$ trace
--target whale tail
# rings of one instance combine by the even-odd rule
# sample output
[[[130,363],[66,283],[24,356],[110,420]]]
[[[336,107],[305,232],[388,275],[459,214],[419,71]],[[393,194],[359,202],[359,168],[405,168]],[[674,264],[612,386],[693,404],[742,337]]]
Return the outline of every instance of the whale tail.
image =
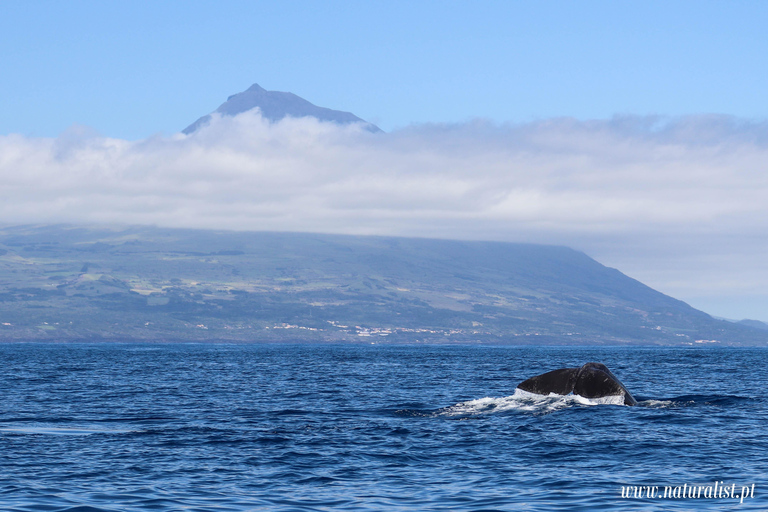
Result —
[[[636,401],[619,379],[602,363],[590,362],[579,368],[567,368],[555,370],[528,379],[516,386],[521,390],[536,394],[547,395],[551,393],[562,395],[572,393],[589,399],[610,396],[624,396],[624,405],[636,405]]]

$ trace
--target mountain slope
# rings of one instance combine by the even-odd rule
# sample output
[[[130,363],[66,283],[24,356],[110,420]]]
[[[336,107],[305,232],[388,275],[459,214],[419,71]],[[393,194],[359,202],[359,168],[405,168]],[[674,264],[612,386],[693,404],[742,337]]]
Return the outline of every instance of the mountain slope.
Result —
[[[364,123],[367,130],[374,132],[381,132],[379,128],[363,120],[351,113],[319,107],[296,95],[288,92],[270,91],[265,90],[257,84],[253,84],[250,88],[243,92],[232,95],[214,112],[226,116],[233,116],[256,108],[260,109],[262,116],[272,122],[278,121],[287,116],[294,117],[314,117],[322,121],[328,121],[340,124]],[[200,118],[182,131],[185,135],[192,133],[209,122],[211,115],[210,114]]]
[[[5,339],[148,339],[274,341],[297,340],[330,341],[357,340],[455,342],[591,344],[610,343],[694,344],[703,340],[726,344],[767,344],[768,332],[713,318],[566,247],[505,243],[287,233],[245,233],[136,227],[111,229],[65,226],[25,226],[0,229],[0,338]]]
[[[768,324],[757,320],[744,319],[736,323],[753,328],[761,330],[768,330]]]

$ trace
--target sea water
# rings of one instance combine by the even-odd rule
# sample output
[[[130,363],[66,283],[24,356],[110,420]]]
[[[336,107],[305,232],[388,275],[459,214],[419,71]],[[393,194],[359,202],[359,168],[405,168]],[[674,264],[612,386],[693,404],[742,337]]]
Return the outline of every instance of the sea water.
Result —
[[[768,510],[768,349],[704,348],[603,348],[416,345],[146,344],[0,344],[0,511],[139,511],[516,510]],[[556,368],[580,366],[589,361],[605,362],[640,402],[636,407],[593,402],[576,396],[537,396],[515,391],[516,383]],[[634,488],[659,489],[652,497],[631,495]],[[685,495],[682,487],[699,486],[699,498]]]

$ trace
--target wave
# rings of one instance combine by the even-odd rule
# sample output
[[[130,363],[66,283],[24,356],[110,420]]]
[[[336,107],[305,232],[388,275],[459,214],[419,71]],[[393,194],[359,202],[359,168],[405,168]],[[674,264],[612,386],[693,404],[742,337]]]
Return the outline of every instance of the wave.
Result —
[[[51,426],[20,426],[16,427],[0,427],[0,432],[14,433],[19,434],[37,434],[60,435],[80,435],[103,434],[118,434],[134,432],[136,430],[114,429],[73,428],[66,428]]]
[[[697,406],[715,406],[724,407],[741,405],[745,402],[753,400],[753,398],[730,395],[713,395],[691,394],[689,395],[682,395],[677,397],[653,399],[654,398],[642,399],[638,399],[638,406],[653,408],[673,408]]]

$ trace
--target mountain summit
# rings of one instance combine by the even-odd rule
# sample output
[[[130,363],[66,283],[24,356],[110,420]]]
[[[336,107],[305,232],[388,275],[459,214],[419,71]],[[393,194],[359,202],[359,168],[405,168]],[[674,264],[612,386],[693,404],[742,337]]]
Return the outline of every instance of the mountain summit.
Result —
[[[382,132],[377,126],[367,122],[351,113],[319,107],[292,93],[266,90],[256,83],[246,90],[228,97],[227,101],[218,107],[215,112],[225,116],[233,116],[259,107],[262,117],[272,122],[278,121],[287,116],[296,117],[314,117],[322,121],[331,121],[339,124],[364,123],[366,128],[372,132]],[[211,115],[209,114],[200,118],[182,131],[187,134],[192,133],[209,122]]]

